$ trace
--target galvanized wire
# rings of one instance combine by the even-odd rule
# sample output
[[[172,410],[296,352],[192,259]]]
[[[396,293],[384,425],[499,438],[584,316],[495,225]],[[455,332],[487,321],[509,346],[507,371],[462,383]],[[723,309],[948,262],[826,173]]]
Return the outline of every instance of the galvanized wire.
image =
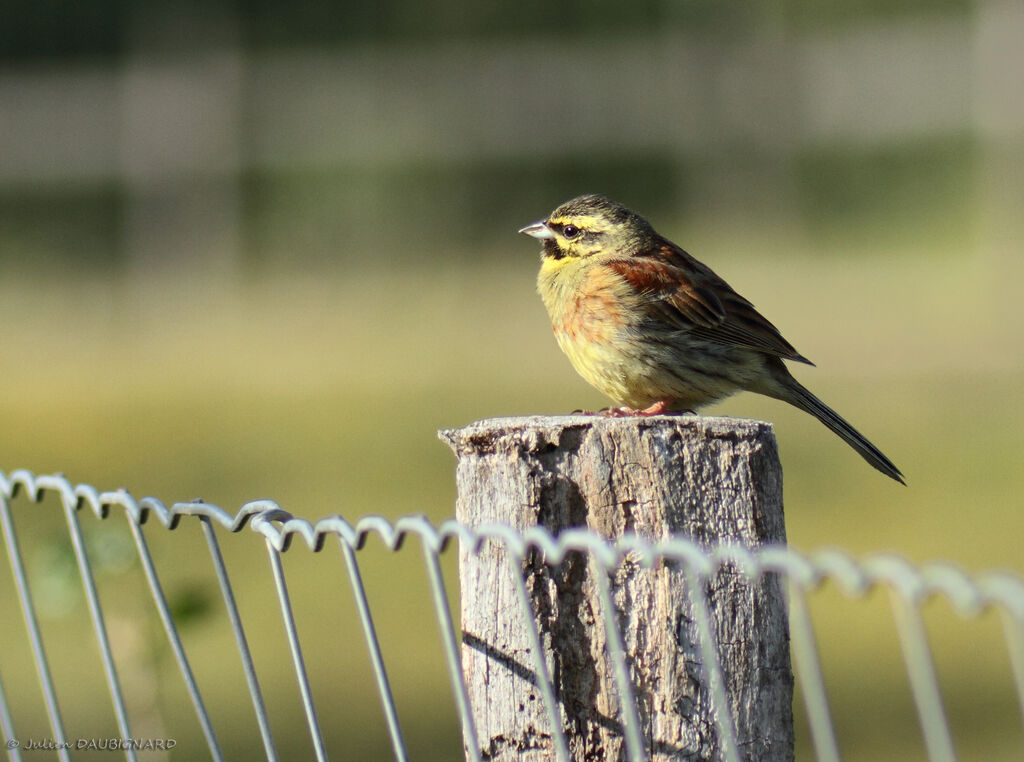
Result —
[[[298,685],[317,762],[326,762],[327,756],[304,659],[299,640],[298,632],[281,562],[281,552],[268,542],[267,549],[291,652]]]
[[[277,762],[278,757],[265,705],[249,647],[230,581],[214,530],[208,517],[200,515],[199,520],[204,530],[229,619],[235,637],[261,737],[268,762]]]
[[[790,615],[789,619],[792,655],[798,673],[801,677],[809,726],[817,759],[822,762],[840,762],[838,744],[833,727],[812,624],[803,588],[796,584],[791,584],[789,588]]]
[[[64,727],[36,613],[8,503],[8,496],[0,496],[0,515],[9,558],[23,613],[50,723],[55,741],[63,747],[66,742]],[[6,698],[3,703],[4,731],[7,734],[7,726],[12,726],[7,705]],[[61,748],[61,759],[70,759],[65,749]]]
[[[533,611],[533,605],[524,584],[518,584],[514,586],[519,603],[521,619],[526,625],[530,648],[533,654],[538,686],[543,700],[549,724],[549,730],[558,762],[570,762],[568,744],[562,722],[553,684]],[[506,556],[512,578],[518,579],[526,559],[509,552]]]
[[[688,581],[687,585],[698,635],[703,668],[708,682],[711,702],[717,722],[722,753],[726,762],[741,762],[739,746],[729,707],[728,697],[716,642],[714,637],[712,619],[705,594],[705,581],[708,577],[703,576],[692,567],[687,566]]]
[[[10,714],[9,707],[7,702],[6,693],[3,688],[3,682],[0,678],[0,733],[5,740],[10,739],[14,737],[13,723]],[[19,748],[7,746],[9,759],[13,762],[20,762],[21,756]]]
[[[466,687],[461,678],[461,668],[459,658],[459,644],[454,623],[451,615],[438,554],[439,548],[424,542],[423,551],[434,601],[437,620],[440,627],[444,651],[462,727],[465,751],[468,758],[480,762],[481,754],[473,714]]]
[[[65,492],[61,494],[62,502],[73,547],[99,648],[119,729],[124,738],[131,737],[128,716],[98,593],[89,558],[78,520],[77,509],[78,501],[69,499]],[[137,760],[133,749],[129,747],[125,751],[126,758],[131,762]]]
[[[389,733],[393,751],[397,762],[406,762],[405,744],[379,643],[373,621],[368,600],[357,561],[355,549],[340,539],[339,545],[345,561],[368,649]]]
[[[470,528],[451,519],[436,526],[421,515],[392,521],[370,515],[352,523],[337,515],[313,523],[292,516],[271,500],[249,502],[233,515],[205,502],[174,503],[170,508],[152,497],[137,501],[124,490],[101,493],[87,485],[75,485],[61,476],[36,476],[24,470],[0,475],[0,522],[54,739],[66,737],[8,501],[20,491],[37,503],[50,491],[62,500],[119,727],[126,738],[130,738],[128,719],[77,514],[86,508],[102,520],[116,507],[127,516],[154,599],[214,759],[222,758],[216,736],[186,656],[140,527],[151,517],[171,531],[188,515],[201,520],[239,650],[267,759],[277,759],[266,710],[231,588],[229,572],[216,543],[215,526],[237,533],[248,525],[265,543],[314,751],[318,759],[328,758],[280,559],[296,538],[313,552],[321,551],[329,538],[337,538],[353,588],[395,759],[404,761],[408,755],[355,555],[372,534],[396,551],[408,535],[420,540],[467,758],[482,758],[473,712],[461,671],[458,638],[439,557],[453,540],[472,553],[487,543],[496,543],[506,551],[511,572],[518,583],[520,607],[536,662],[533,677],[545,706],[554,752],[560,761],[570,757],[558,696],[543,655],[529,595],[523,584],[522,569],[529,556],[555,567],[574,551],[587,554],[593,567],[620,709],[628,759],[647,759],[639,733],[638,711],[607,577],[628,555],[631,562],[650,569],[665,561],[679,564],[686,572],[701,656],[717,721],[722,758],[741,760],[709,617],[704,583],[724,566],[752,581],[772,572],[788,581],[792,659],[804,693],[814,750],[820,760],[840,759],[806,596],[827,579],[849,596],[862,596],[879,586],[889,591],[927,752],[933,761],[956,758],[921,611],[922,604],[933,595],[945,598],[959,615],[971,618],[992,607],[1001,613],[1011,673],[1024,721],[1024,579],[1003,571],[969,574],[948,564],[930,563],[915,566],[896,556],[882,555],[856,559],[834,548],[805,554],[786,547],[745,548],[737,545],[703,547],[683,537],[656,543],[628,534],[611,543],[584,529],[566,530],[556,537],[538,526],[521,531],[495,523]],[[18,738],[7,695],[0,684],[0,729],[6,741]],[[8,743],[9,759],[20,759],[18,748]]]
[[[612,597],[607,568],[602,569],[592,556],[591,563],[598,567],[593,575],[601,607],[601,618],[605,626],[609,659],[612,665],[612,672],[618,695],[620,699],[624,733],[628,758],[632,760],[646,759],[645,749],[640,733],[640,722],[633,688],[626,662],[625,649],[622,636],[616,621],[617,617]]]
[[[140,524],[129,520],[129,525],[136,543],[140,560],[162,623],[165,629],[170,646],[174,654],[213,758],[220,762],[223,758],[217,738],[175,624]]]

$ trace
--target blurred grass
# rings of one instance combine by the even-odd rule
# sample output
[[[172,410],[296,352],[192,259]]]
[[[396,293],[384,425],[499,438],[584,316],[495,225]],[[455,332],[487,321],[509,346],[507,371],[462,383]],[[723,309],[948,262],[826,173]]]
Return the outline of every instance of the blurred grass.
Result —
[[[271,274],[232,284],[184,278],[151,283],[129,277],[7,271],[0,280],[0,308],[7,362],[0,383],[0,463],[6,471],[22,468],[172,501],[201,497],[233,512],[245,500],[269,496],[300,517],[425,514],[437,521],[452,514],[454,460],[434,431],[488,416],[563,411],[606,404],[576,376],[556,348],[533,288],[535,256],[525,241],[456,267],[425,252],[418,265]],[[910,486],[901,489],[875,472],[815,421],[770,400],[743,394],[712,411],[774,421],[785,468],[788,539],[798,549],[837,545],[857,554],[891,549],[918,561],[943,557],[975,570],[1001,566],[1021,571],[1024,433],[1024,329],[1004,297],[1021,267],[978,252],[852,248],[837,259],[818,258],[806,241],[705,235],[698,230],[687,239],[691,249],[758,305],[819,368],[796,369],[800,378],[868,435],[905,471]],[[811,601],[845,759],[916,759],[925,757],[886,601],[880,594],[853,603],[828,587]],[[340,758],[387,758],[387,739],[341,560],[330,546],[319,557],[297,546],[284,559],[329,748]],[[458,731],[416,542],[393,556],[374,541],[360,556],[410,748],[417,759],[453,759],[459,754]],[[188,612],[185,641],[230,758],[257,756],[261,747],[198,527],[187,525],[171,534],[154,525],[146,530],[170,598]],[[966,624],[938,601],[925,611],[959,749],[966,759],[1018,759],[1023,741],[999,627],[991,615]],[[44,625],[72,735],[114,729],[76,576],[62,555],[63,517],[55,500],[36,506],[16,501],[16,520],[37,591],[67,601],[48,613]],[[113,548],[101,585],[109,618],[145,729],[179,738],[179,759],[201,754],[202,741],[170,657],[152,646],[161,639],[137,566],[125,573],[117,548],[133,550],[123,519],[101,523],[83,514],[91,546]],[[222,538],[279,743],[290,759],[311,756],[262,544],[247,531]],[[16,657],[2,675],[9,694],[18,696],[16,721],[36,738],[48,735],[36,691],[13,591],[5,581],[0,635]],[[802,756],[809,755],[806,728],[800,727]]]

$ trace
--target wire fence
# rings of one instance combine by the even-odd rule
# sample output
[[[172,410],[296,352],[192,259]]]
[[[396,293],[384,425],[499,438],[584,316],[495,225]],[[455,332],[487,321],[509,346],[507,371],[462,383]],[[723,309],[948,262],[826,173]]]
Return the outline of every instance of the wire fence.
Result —
[[[267,760],[281,759],[228,570],[217,535],[217,527],[237,533],[246,528],[264,540],[311,746],[318,761],[329,758],[281,560],[296,539],[315,552],[337,543],[349,578],[395,760],[406,760],[409,755],[360,568],[359,553],[370,536],[377,535],[389,549],[397,550],[409,535],[420,541],[467,759],[484,760],[460,663],[460,639],[441,565],[441,556],[453,541],[472,553],[493,542],[504,548],[513,577],[522,582],[522,565],[538,555],[553,568],[571,553],[580,551],[610,575],[627,556],[633,563],[652,568],[662,563],[678,563],[694,580],[708,580],[725,564],[752,580],[775,573],[788,583],[791,652],[816,757],[824,761],[841,759],[807,597],[828,579],[849,596],[861,596],[880,586],[891,593],[894,619],[928,757],[934,760],[954,760],[956,753],[921,610],[928,598],[940,596],[962,617],[975,618],[991,607],[1000,613],[1012,680],[1024,722],[1024,579],[1007,572],[969,574],[946,563],[914,565],[891,554],[856,560],[836,549],[804,554],[785,547],[765,547],[753,551],[737,546],[702,547],[682,538],[654,544],[629,534],[612,543],[586,530],[568,530],[555,537],[540,527],[520,532],[498,524],[469,527],[450,519],[435,526],[422,515],[391,520],[369,515],[353,523],[335,515],[313,523],[293,516],[269,499],[247,503],[234,515],[204,502],[175,503],[169,507],[155,498],[136,499],[125,490],[102,492],[59,475],[38,476],[22,470],[0,474],[0,522],[57,758],[68,761],[74,748],[65,723],[22,550],[12,517],[11,500],[19,493],[37,503],[49,492],[59,497],[80,576],[125,757],[133,761],[146,750],[138,745],[98,591],[96,577],[79,520],[79,511],[88,508],[101,520],[118,510],[125,513],[144,575],[212,759],[226,759],[184,645],[142,527],[153,517],[161,528],[175,530],[186,516],[199,522],[209,551],[246,680],[253,711]],[[604,574],[596,586],[608,635],[607,646],[618,693],[623,698],[620,720],[630,760],[649,759],[640,735],[637,706],[621,636],[615,637],[615,606]],[[532,675],[544,704],[556,758],[568,761],[570,744],[558,708],[558,695],[537,647],[537,669]],[[702,668],[708,672],[712,706],[728,706],[712,629],[697,622]],[[0,656],[0,728],[10,760],[25,758],[2,677],[7,665]],[[730,711],[715,712],[723,760],[742,760]],[[519,615],[533,629],[533,642],[540,644],[529,597],[524,587]],[[695,596],[703,596],[704,584],[692,585]]]

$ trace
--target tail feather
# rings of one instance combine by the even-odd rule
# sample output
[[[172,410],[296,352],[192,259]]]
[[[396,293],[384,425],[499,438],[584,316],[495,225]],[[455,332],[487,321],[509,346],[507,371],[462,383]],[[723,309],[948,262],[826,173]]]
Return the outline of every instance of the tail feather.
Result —
[[[771,395],[790,403],[815,417],[852,447],[856,451],[873,467],[898,482],[905,485],[903,474],[882,452],[843,418],[790,376],[783,381],[784,393]]]

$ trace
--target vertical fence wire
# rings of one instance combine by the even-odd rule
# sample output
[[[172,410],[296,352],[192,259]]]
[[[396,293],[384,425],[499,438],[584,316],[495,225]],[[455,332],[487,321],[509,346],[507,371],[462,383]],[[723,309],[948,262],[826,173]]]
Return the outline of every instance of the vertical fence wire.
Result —
[[[536,680],[545,706],[556,756],[558,762],[570,762],[569,752],[561,717],[561,713],[547,664],[546,652],[542,645],[533,607],[525,586],[524,569],[525,557],[507,547],[505,554],[512,579],[512,585],[516,592],[525,628],[528,634],[530,649],[534,656]]]
[[[1024,617],[1017,613],[1004,608],[1001,612],[1004,630],[1004,636],[1007,646],[1011,668],[1021,713],[1022,725],[1024,725]]]
[[[640,722],[631,678],[626,662],[622,633],[617,621],[618,617],[611,594],[609,576],[613,570],[598,560],[595,554],[590,554],[590,564],[602,610],[601,612],[606,634],[606,652],[613,669],[612,674],[619,700],[628,757],[633,762],[643,762],[648,758],[640,733]]]
[[[437,550],[424,541],[423,551],[434,601],[437,620],[441,631],[441,637],[463,733],[464,744],[467,756],[477,762],[481,762],[481,754],[468,693],[462,677],[459,643],[449,607],[446,588]]]
[[[266,543],[275,584],[294,667],[314,751],[318,762],[326,762],[327,756],[325,747],[298,635],[297,628],[283,570],[280,553],[268,538]]]
[[[96,636],[119,729],[123,738],[130,738],[131,734],[128,716],[108,634],[91,567],[78,519],[75,500],[66,493],[62,493],[62,502],[71,539]],[[126,758],[133,762],[136,758],[135,751],[129,746],[124,750]]]
[[[8,751],[8,757],[11,762],[20,762],[21,758],[20,750],[14,744],[16,738],[4,688],[2,679],[0,679],[0,731],[5,742],[5,747]]]
[[[66,740],[63,723],[41,633],[38,622],[8,501],[4,496],[0,495],[0,513],[8,556],[33,654],[54,739],[63,747]],[[8,739],[15,739],[14,733],[5,699],[4,704],[5,734],[10,729]],[[70,759],[65,749],[61,748],[57,751],[61,759],[66,760]]]
[[[932,762],[953,762],[956,758],[947,720],[943,709],[941,696],[923,621],[913,599],[897,590],[891,590],[895,622],[899,632],[901,645],[929,757]]]
[[[278,758],[263,697],[229,577],[211,521],[208,516],[200,516],[200,522],[206,538],[228,616],[235,638],[268,762],[276,762]]]
[[[706,596],[706,581],[704,575],[690,564],[686,564],[686,581],[699,641],[699,647],[709,688],[709,695],[713,711],[717,721],[722,757],[727,762],[740,762],[739,750],[735,727],[731,714],[727,690],[719,658],[717,643]]]
[[[353,592],[379,693],[395,758],[399,762],[406,762],[407,755],[395,704],[376,632],[365,589],[354,550],[343,537],[339,537],[339,542]]]
[[[173,619],[141,527],[132,517],[128,515],[128,522],[137,546],[138,554],[158,612],[177,662],[212,756],[216,760],[223,760],[223,755],[211,721]]]
[[[817,760],[821,762],[840,762],[840,755],[831,717],[815,636],[803,588],[794,580],[789,586],[789,622],[791,642],[791,653],[796,666],[796,673],[803,691],[807,716]]]

